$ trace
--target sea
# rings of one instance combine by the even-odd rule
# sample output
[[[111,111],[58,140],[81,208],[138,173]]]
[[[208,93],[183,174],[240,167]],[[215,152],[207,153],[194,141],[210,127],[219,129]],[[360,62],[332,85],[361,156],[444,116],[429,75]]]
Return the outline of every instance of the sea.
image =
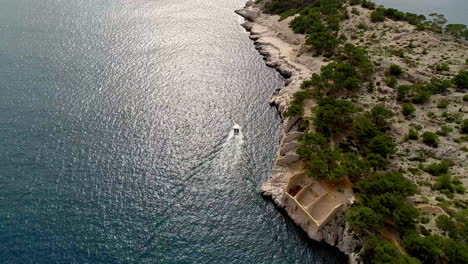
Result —
[[[275,109],[268,104],[274,91],[284,86],[284,81],[278,73],[266,66],[240,23],[244,21],[233,12],[245,4],[245,0],[0,0],[0,263],[278,263],[346,263],[347,258],[335,248],[313,241],[268,199],[261,196],[259,186],[269,178],[280,138],[281,121]],[[242,128],[236,136],[232,128],[236,123]]]

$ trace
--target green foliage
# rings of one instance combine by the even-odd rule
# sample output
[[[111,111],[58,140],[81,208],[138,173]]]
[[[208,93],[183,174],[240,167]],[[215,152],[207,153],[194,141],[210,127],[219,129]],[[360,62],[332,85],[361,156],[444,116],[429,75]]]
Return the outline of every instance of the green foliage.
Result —
[[[426,84],[427,90],[428,90],[433,94],[441,94],[446,93],[448,88],[452,86],[452,82],[449,80],[440,79],[436,78],[432,78],[429,84]]]
[[[362,231],[367,230],[372,230],[377,231],[383,227],[384,219],[381,215],[375,212],[370,208],[363,206],[353,206],[349,211],[347,217],[347,221],[350,225],[354,229]]]
[[[362,3],[362,7],[373,10],[374,8],[375,10],[376,4],[372,2],[367,0],[363,0]]]
[[[396,144],[393,139],[393,138],[387,135],[379,135],[370,140],[368,146],[370,153],[379,154],[384,157],[385,157],[390,154],[394,154],[396,151]]]
[[[397,76],[401,76],[399,75],[403,74],[403,70],[400,66],[396,64],[391,64],[389,68],[387,72],[388,72],[389,75]]]
[[[295,33],[307,34],[308,36],[306,43],[313,46],[319,52],[324,52],[332,55],[340,42],[337,37],[337,33],[339,30],[339,25],[342,19],[348,14],[341,8],[342,4],[340,0],[316,0],[312,4],[302,10],[299,16],[296,17],[291,21],[290,26]]]
[[[303,116],[304,112],[304,107],[303,109],[302,105],[295,101],[292,101],[292,102],[288,109],[283,115],[285,117],[296,117]]]
[[[331,82],[330,87],[329,87],[331,91],[340,92],[338,91],[346,90],[350,91],[359,88],[362,84],[361,79],[359,74],[354,66],[348,63],[330,63],[322,68],[322,77],[327,81]]]
[[[455,188],[453,184],[452,183],[452,178],[451,174],[447,173],[439,176],[435,185],[435,189],[440,190],[446,193],[453,193],[455,190]]]
[[[349,63],[354,66],[357,67],[361,75],[361,79],[364,80],[369,79],[374,70],[371,62],[369,58],[367,50],[355,46],[351,44],[346,44],[343,50],[344,55],[346,56]]]
[[[421,262],[414,258],[404,255],[400,252],[396,246],[381,238],[375,236],[371,236],[367,242],[363,250],[361,257],[364,264],[420,264]]]
[[[429,165],[424,168],[424,170],[432,175],[437,176],[444,174],[448,172],[451,165],[449,161],[445,160],[444,160],[439,163],[434,163]]]
[[[464,95],[462,99],[464,102],[468,102],[468,94]]]
[[[397,82],[398,82],[396,77],[392,75],[393,76],[389,76],[384,79],[384,81],[387,85],[388,86],[392,88],[395,88],[397,84]]]
[[[356,117],[353,124],[353,130],[356,136],[356,137],[361,144],[367,145],[367,144],[371,139],[375,137],[381,133],[376,125],[368,116],[368,115],[363,114]]]
[[[442,64],[437,64],[435,67],[436,71],[449,71],[450,69],[449,65],[446,63],[440,63]]]
[[[370,17],[372,22],[375,23],[380,22],[384,22],[385,20],[385,15],[382,11],[378,10],[374,10],[371,14]]]
[[[452,81],[457,87],[457,88],[462,89],[468,89],[468,71],[464,70],[462,70],[454,77]]]
[[[416,221],[415,219],[419,218],[419,213],[416,208],[408,203],[402,203],[393,213],[393,219],[396,225],[397,226],[402,230],[414,229]]]
[[[438,137],[435,133],[426,131],[422,135],[423,143],[424,143],[429,146],[434,147],[438,147],[439,141]]]
[[[466,119],[462,121],[461,126],[460,132],[464,134],[468,134],[468,119]]]
[[[466,25],[460,24],[447,24],[445,28],[446,33],[447,33],[457,38],[461,38],[464,37],[465,32],[467,29]]]
[[[351,6],[357,5],[362,3],[362,1],[360,0],[350,0],[349,3]]]
[[[389,121],[387,121],[396,115],[390,110],[379,104],[376,104],[371,110],[368,115],[379,128],[385,128],[389,125]]]
[[[444,255],[442,251],[434,240],[435,236],[430,236],[423,238],[415,232],[408,232],[403,238],[403,244],[406,249],[415,257],[419,259],[423,263],[428,264],[435,263],[437,259]]]
[[[357,26],[358,29],[363,30],[367,30],[367,26],[363,23],[359,23]]]
[[[382,195],[387,193],[403,198],[412,195],[416,193],[416,187],[411,181],[404,177],[402,173],[397,171],[391,171],[393,172],[382,173],[378,173],[373,176],[371,180],[363,180],[358,183],[358,187],[362,193],[366,193],[368,195]]]
[[[414,85],[399,85],[397,88],[397,99],[401,101],[402,101],[409,97],[413,95],[415,87]]]
[[[328,147],[329,143],[329,139],[320,134],[316,133],[305,133],[304,135],[299,138],[299,143],[301,144],[297,151],[297,154],[301,156],[304,159],[310,159],[315,152],[318,152]]]
[[[456,236],[457,228],[455,221],[451,220],[449,216],[445,215],[439,215],[436,219],[436,226],[443,231],[449,233],[449,236],[452,237]]]
[[[359,179],[363,175],[368,174],[368,166],[366,162],[362,160],[354,153],[344,153],[339,149],[328,148],[317,152],[310,152],[306,160],[307,168],[306,173],[310,176],[321,179],[326,179],[334,181],[338,181],[347,176],[353,179]],[[297,153],[302,154],[302,151]]]
[[[377,169],[386,169],[387,161],[386,159],[379,154],[371,153],[369,153],[366,158],[368,162],[370,167]]]
[[[428,91],[423,89],[419,89],[414,96],[412,101],[416,104],[423,104],[428,102],[431,96],[431,93]]]
[[[440,130],[436,131],[436,134],[440,136],[446,136],[453,131],[453,128],[450,127],[446,125],[441,125],[441,126]]]
[[[445,100],[440,101],[437,105],[437,108],[447,108],[449,104],[449,102]]]
[[[411,116],[415,111],[416,110],[413,104],[411,103],[404,103],[402,106],[402,114],[407,117]]]
[[[303,116],[304,112],[304,109],[302,105],[303,101],[307,99],[312,98],[312,93],[307,91],[299,91],[294,94],[294,99],[288,109],[283,115],[285,117],[298,117]]]
[[[327,136],[330,136],[342,131],[347,127],[352,124],[352,116],[357,110],[355,106],[350,102],[346,100],[337,100],[332,97],[323,97],[319,102],[319,106],[315,110],[315,114],[314,123],[318,131],[322,133]]]
[[[410,129],[407,137],[409,138],[407,139],[413,140],[417,140],[419,136],[418,132],[414,129]]]

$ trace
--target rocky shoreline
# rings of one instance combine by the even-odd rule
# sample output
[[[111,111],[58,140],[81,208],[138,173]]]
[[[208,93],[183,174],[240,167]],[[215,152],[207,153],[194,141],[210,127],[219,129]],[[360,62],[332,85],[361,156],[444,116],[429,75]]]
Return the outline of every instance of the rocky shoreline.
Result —
[[[309,78],[315,72],[320,72],[320,68],[324,65],[323,58],[315,55],[304,45],[305,41],[305,36],[295,34],[289,29],[288,25],[291,18],[280,21],[278,16],[271,16],[263,13],[259,8],[254,6],[250,0],[243,9],[234,11],[246,20],[242,25],[250,34],[249,38],[254,41],[255,47],[264,58],[266,65],[275,69],[285,78],[285,87],[275,92],[271,99],[270,104],[275,106],[281,115],[285,112],[293,97],[294,93],[300,90],[301,83]],[[298,131],[297,117],[290,119],[283,119],[281,140],[270,179],[262,185],[261,190],[262,194],[271,198],[280,208],[285,208],[283,195],[290,178],[300,171],[287,166],[299,160],[299,156],[295,152],[298,145],[297,139],[304,133]],[[311,239],[337,247],[340,251],[348,255],[351,263],[355,263],[356,256],[353,252],[362,247],[363,242],[359,235],[352,231],[345,220],[345,212],[340,212],[334,219],[324,226],[313,236],[309,235]],[[299,225],[298,216],[286,210],[288,214],[295,223]]]

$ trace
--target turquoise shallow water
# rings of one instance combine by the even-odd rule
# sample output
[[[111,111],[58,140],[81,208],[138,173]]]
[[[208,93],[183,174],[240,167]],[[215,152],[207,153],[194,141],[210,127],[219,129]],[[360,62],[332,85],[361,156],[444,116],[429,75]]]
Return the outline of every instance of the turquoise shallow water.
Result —
[[[268,102],[273,91],[284,84],[278,73],[267,67],[240,25],[242,20],[233,13],[245,1],[211,0],[72,1],[68,0],[0,0],[0,263],[345,263],[346,258],[335,249],[309,240],[292,222],[259,194],[259,185],[269,177],[279,135],[280,119]],[[234,122],[242,126],[243,138],[229,135]]]

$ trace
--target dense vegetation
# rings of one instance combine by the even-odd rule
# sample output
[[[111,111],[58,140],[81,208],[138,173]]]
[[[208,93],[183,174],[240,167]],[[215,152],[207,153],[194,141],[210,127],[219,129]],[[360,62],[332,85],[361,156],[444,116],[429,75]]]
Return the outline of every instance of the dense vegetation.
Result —
[[[367,111],[363,111],[349,100],[343,99],[366,86],[368,91],[372,91],[374,67],[365,49],[346,43],[346,39],[339,36],[340,23],[348,17],[341,0],[273,0],[267,7],[270,12],[284,16],[298,14],[290,23],[293,32],[307,35],[307,43],[314,47],[317,52],[332,58],[332,62],[322,67],[320,74],[315,74],[301,85],[302,90],[296,93],[288,110],[284,113],[284,117],[302,117],[304,122],[312,121],[317,132],[306,132],[299,140],[300,146],[297,152],[306,165],[306,174],[315,178],[335,182],[349,180],[353,183],[358,198],[347,214],[348,224],[356,230],[371,235],[361,254],[363,263],[467,263],[468,258],[466,214],[437,219],[438,228],[447,232],[448,237],[426,234],[423,238],[418,232],[419,211],[407,199],[418,192],[416,185],[401,172],[387,170],[388,161],[397,152],[397,145],[389,130],[395,113],[381,105],[376,105]],[[411,118],[416,110],[414,104],[426,104],[433,94],[446,94],[451,86],[461,90],[468,89],[468,71],[461,71],[451,80],[433,78],[430,82],[410,85],[398,85],[397,79],[406,73],[401,66],[393,64],[386,71],[385,84],[396,89],[398,99],[402,104],[402,114],[407,118]],[[407,21],[418,28],[447,33],[457,37],[463,37],[467,27],[447,25],[444,16],[432,13],[430,21],[423,16],[380,7],[366,0],[349,0],[350,5],[360,4],[366,8],[372,9],[371,20],[377,23],[387,19]],[[447,194],[465,191],[459,179],[450,175],[451,162],[445,161],[420,167],[438,179],[433,188]],[[411,141],[421,138],[423,143],[436,148],[439,143],[438,135],[446,135],[451,132],[450,128],[441,126],[441,130],[436,133],[426,131],[421,133],[412,128],[406,138]],[[400,235],[401,241],[392,242],[383,236],[384,229],[393,231]],[[304,100],[315,99],[318,104],[314,109],[304,109]],[[459,117],[460,133],[468,133],[468,120],[463,121]],[[436,71],[442,72],[450,70],[447,64],[434,65]],[[305,112],[310,110],[313,118],[303,118]],[[448,102],[440,101],[438,107],[447,108]],[[453,121],[457,118],[448,113],[444,117]]]

